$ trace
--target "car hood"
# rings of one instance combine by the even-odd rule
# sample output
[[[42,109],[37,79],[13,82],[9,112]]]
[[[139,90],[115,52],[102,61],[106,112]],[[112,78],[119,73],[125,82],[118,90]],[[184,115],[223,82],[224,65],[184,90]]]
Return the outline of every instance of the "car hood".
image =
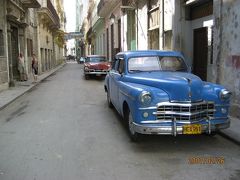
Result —
[[[109,62],[87,62],[89,63],[85,63],[84,65],[91,69],[96,69],[103,70],[107,69],[105,70],[109,69],[110,66],[108,65],[110,65]]]
[[[203,85],[203,81],[198,77],[190,73],[182,72],[144,72],[142,73],[130,74],[126,80],[132,83],[135,83],[144,85],[152,87],[158,88],[164,91],[169,95],[170,101],[198,101],[202,100]]]

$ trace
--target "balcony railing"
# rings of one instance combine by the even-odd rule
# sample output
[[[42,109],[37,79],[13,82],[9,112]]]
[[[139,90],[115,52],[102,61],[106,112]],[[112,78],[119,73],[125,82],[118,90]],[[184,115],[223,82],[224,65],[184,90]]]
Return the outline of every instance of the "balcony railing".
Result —
[[[110,11],[116,6],[119,1],[120,3],[120,0],[100,0],[100,1],[97,7],[97,12],[99,16],[104,17],[110,12],[108,11]]]
[[[50,0],[47,0],[47,8],[49,9],[53,16],[58,25],[60,25],[60,22],[59,17],[55,9]]]
[[[39,4],[38,0],[21,0],[22,3],[24,7],[31,8],[39,8],[40,6],[40,2]]]
[[[22,0],[10,0],[9,2],[13,3],[15,6],[22,8],[23,6],[22,2],[20,1]]]
[[[44,14],[46,16],[47,14],[47,16],[51,21],[52,23],[51,28],[56,29],[60,28],[60,20],[58,15],[53,5],[50,0],[43,0],[42,2],[42,6],[39,12],[40,14]]]

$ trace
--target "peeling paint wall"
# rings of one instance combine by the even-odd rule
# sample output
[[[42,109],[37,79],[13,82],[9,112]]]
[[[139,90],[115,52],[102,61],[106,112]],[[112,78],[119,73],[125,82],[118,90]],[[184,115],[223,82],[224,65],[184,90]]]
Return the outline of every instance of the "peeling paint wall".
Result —
[[[137,38],[138,46],[137,44],[138,50],[143,50],[148,49],[148,39],[147,35],[148,31],[148,10],[147,3],[144,1],[139,1],[138,4],[137,17],[136,21],[137,25]]]
[[[1,36],[0,38],[2,38],[1,41],[1,45],[2,45],[0,48],[1,48],[0,61],[0,91],[8,88],[8,79],[9,81],[8,68],[7,51],[7,25],[6,18],[0,18],[0,24]],[[6,17],[6,1],[4,0],[3,1],[1,0],[0,3],[0,17]]]
[[[233,93],[231,111],[231,115],[240,118],[240,32],[240,10],[239,12],[240,4],[240,0],[233,0],[229,1],[223,0],[214,0],[214,14],[215,18],[214,35],[214,44],[213,53],[214,51],[213,58],[215,66],[213,73],[213,80],[223,85],[227,88]]]

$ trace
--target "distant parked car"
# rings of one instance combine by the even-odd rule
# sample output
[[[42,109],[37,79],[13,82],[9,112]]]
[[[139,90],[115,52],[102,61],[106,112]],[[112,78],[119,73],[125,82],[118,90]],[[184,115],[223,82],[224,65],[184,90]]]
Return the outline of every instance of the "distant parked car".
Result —
[[[110,67],[110,63],[106,58],[105,56],[99,55],[90,55],[86,57],[84,65],[84,73],[85,79],[89,79],[90,75],[100,76],[102,75],[106,75],[109,71]]]
[[[122,117],[127,121],[129,134],[132,140],[136,141],[139,134],[149,134],[172,135],[176,136],[180,134],[213,134],[222,129],[228,128],[230,124],[228,116],[231,93],[222,86],[208,82],[203,81],[195,75],[189,72],[189,68],[185,62],[182,53],[170,51],[131,51],[127,52],[121,52],[117,54],[111,70],[105,79],[105,90],[107,94],[108,107],[115,107]]]

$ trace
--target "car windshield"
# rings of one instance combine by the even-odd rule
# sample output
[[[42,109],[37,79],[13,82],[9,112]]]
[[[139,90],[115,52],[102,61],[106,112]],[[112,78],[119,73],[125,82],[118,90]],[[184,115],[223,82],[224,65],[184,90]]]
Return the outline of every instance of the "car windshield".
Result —
[[[180,57],[168,56],[161,57],[157,56],[151,56],[147,57],[134,57],[129,59],[128,64],[128,71],[133,73],[134,72],[139,72],[158,71],[187,71],[187,67],[183,60]]]
[[[86,62],[105,62],[108,60],[104,57],[87,57],[85,61]]]

